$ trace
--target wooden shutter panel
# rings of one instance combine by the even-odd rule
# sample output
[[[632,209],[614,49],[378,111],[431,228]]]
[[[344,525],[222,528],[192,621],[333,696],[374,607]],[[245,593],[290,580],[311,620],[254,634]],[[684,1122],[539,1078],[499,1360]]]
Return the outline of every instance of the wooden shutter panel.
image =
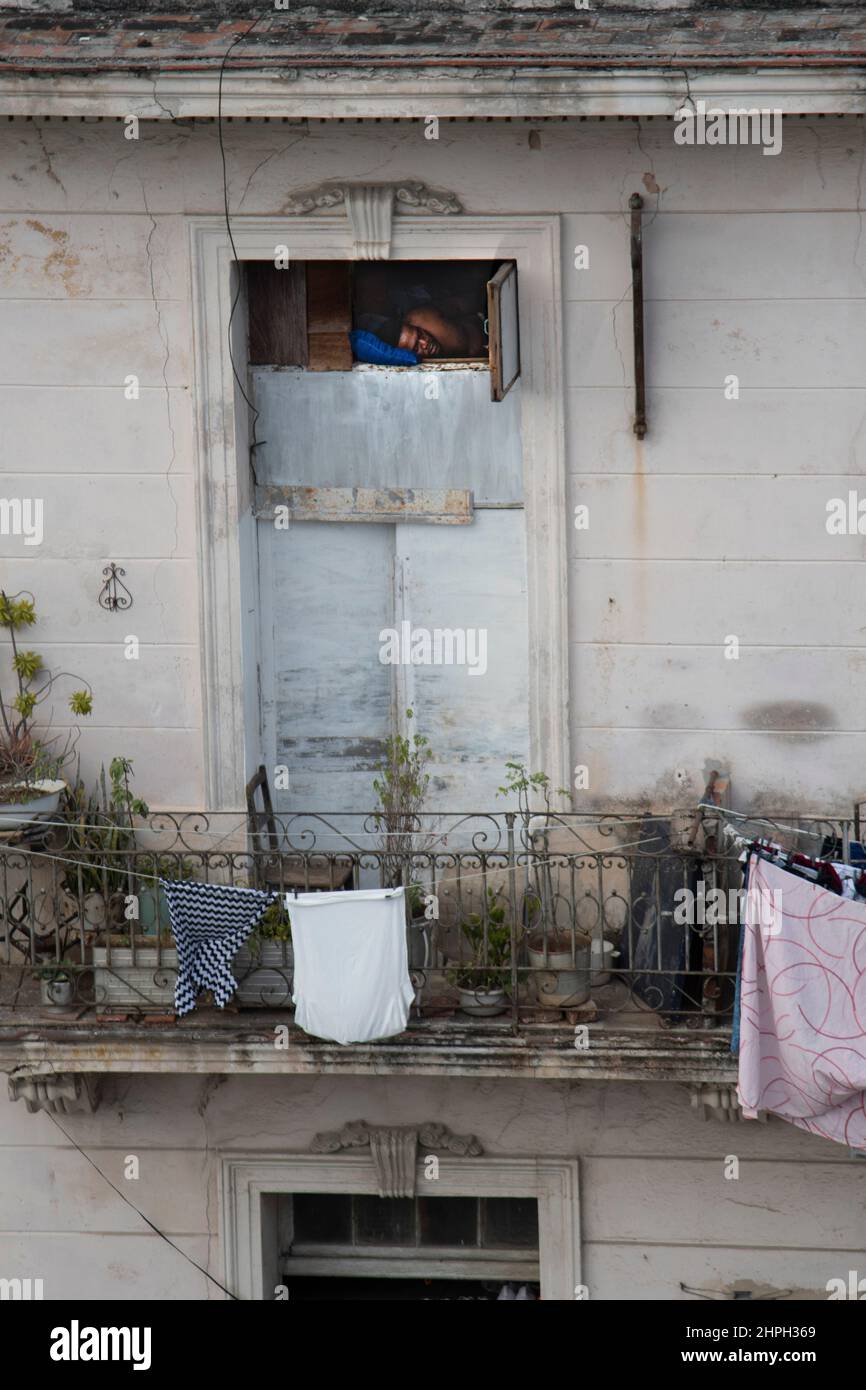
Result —
[[[272,262],[249,262],[246,267],[249,332],[249,360],[252,365],[285,366],[307,366],[307,322],[305,265],[301,262],[294,262],[284,269],[277,269]]]
[[[488,324],[491,383],[491,400],[495,402],[503,399],[520,374],[519,331],[517,289],[517,268],[513,261],[502,265],[487,285]]]

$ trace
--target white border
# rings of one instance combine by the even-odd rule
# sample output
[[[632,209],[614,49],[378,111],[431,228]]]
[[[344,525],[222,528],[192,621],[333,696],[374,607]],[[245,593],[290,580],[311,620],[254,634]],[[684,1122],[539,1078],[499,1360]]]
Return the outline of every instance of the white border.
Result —
[[[266,1252],[263,1240],[262,1197],[268,1194],[300,1192],[378,1194],[374,1165],[369,1155],[347,1154],[335,1155],[302,1154],[285,1156],[222,1155],[220,1161],[221,1228],[225,1286],[241,1300],[261,1301],[279,1281],[275,1252]],[[528,1197],[538,1200],[539,1228],[539,1259],[542,1300],[572,1301],[576,1287],[581,1284],[581,1240],[578,1160],[561,1158],[464,1158],[448,1155],[441,1158],[435,1196]],[[423,1161],[418,1164],[418,1191],[431,1187],[423,1177]]]
[[[560,269],[560,220],[558,216],[426,217],[399,214],[394,218],[391,259],[516,259],[518,266],[521,349],[522,440],[524,465],[529,631],[529,727],[531,765],[548,773],[554,786],[570,786],[568,699],[566,466],[564,433]],[[240,810],[247,770],[244,746],[244,680],[241,637],[242,577],[239,526],[250,505],[249,480],[236,446],[235,414],[238,398],[228,352],[227,330],[231,301],[231,250],[223,218],[190,219],[193,300],[195,307],[195,366],[200,615],[204,725],[203,767],[208,809]],[[233,217],[232,232],[239,260],[272,259],[276,245],[286,245],[298,259],[352,259],[352,240],[348,220],[340,216]]]

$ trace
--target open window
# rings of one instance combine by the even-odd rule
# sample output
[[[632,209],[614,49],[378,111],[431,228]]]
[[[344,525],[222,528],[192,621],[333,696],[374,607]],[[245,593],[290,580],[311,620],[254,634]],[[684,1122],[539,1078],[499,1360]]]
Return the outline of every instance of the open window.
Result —
[[[497,1300],[519,1296],[523,1302],[538,1299],[539,1263],[538,1202],[531,1198],[449,1196],[400,1199],[348,1193],[302,1193],[279,1197],[280,1278],[292,1301],[408,1301]]]
[[[517,274],[515,262],[477,261],[324,262],[306,261],[279,270],[270,262],[248,263],[249,353],[252,366],[297,367],[312,371],[348,371],[358,366],[400,370],[472,367],[491,372],[491,400],[501,402],[520,374]]]

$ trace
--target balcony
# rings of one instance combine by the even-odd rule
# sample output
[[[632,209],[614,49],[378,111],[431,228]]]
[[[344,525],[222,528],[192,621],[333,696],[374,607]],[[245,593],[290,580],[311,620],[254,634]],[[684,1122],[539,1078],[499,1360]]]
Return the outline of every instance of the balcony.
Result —
[[[33,1074],[130,1072],[389,1073],[578,1079],[673,1080],[724,1086],[736,1078],[729,1048],[738,937],[740,869],[735,854],[724,848],[721,821],[711,812],[671,816],[470,814],[427,816],[387,837],[372,818],[324,813],[275,817],[264,827],[230,816],[159,813],[113,837],[98,826],[92,839],[74,822],[32,826],[23,834],[6,834],[0,856],[0,1068]],[[179,1021],[171,1010],[177,958],[157,877],[276,888],[290,896],[296,890],[406,884],[409,961],[416,998],[405,1034],[373,1043],[344,1046],[310,1037],[293,1024],[291,937],[280,909],[234,960],[239,993],[226,1011],[203,1004]],[[766,821],[752,831],[796,841],[809,854],[851,840],[849,822],[801,821],[781,827]]]

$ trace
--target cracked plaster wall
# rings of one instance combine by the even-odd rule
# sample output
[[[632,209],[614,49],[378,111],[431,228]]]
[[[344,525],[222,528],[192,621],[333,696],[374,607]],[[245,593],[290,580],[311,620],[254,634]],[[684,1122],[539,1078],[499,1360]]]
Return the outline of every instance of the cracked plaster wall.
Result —
[[[424,140],[423,125],[229,124],[225,129],[232,212],[275,214],[293,189],[327,178],[381,179],[412,176],[455,191],[468,212],[561,212],[569,504],[590,506],[590,531],[571,531],[569,566],[573,761],[590,767],[590,788],[576,804],[669,806],[702,791],[706,763],[731,770],[737,806],[839,811],[859,792],[864,751],[857,590],[863,538],[826,534],[825,502],[858,486],[864,416],[863,121],[789,119],[781,156],[767,159],[758,148],[677,148],[670,122],[442,123],[439,141]],[[6,327],[0,352],[0,410],[4,423],[7,496],[43,496],[46,540],[37,548],[2,537],[2,584],[34,591],[41,620],[33,638],[52,662],[88,677],[97,703],[80,742],[86,772],[116,753],[137,759],[138,789],[153,805],[201,806],[203,797],[190,305],[185,216],[222,211],[219,153],[213,124],[142,125],[140,141],[125,141],[121,122],[9,122],[0,163],[0,286]],[[633,436],[627,199],[635,189],[644,194],[649,435],[642,445]],[[107,561],[122,563],[136,604],[128,615],[107,615],[96,604]],[[742,642],[740,662],[724,661],[723,644],[732,633]],[[140,638],[141,660],[124,661],[123,638]],[[589,246],[590,268],[573,270],[573,247]],[[139,376],[140,400],[124,400],[124,379]],[[739,376],[740,401],[725,400],[725,378]]]
[[[94,1116],[65,1115],[64,1128],[133,1203],[190,1256],[220,1279],[218,1152],[277,1154],[306,1153],[315,1134],[361,1118],[371,1123],[410,1124],[436,1119],[459,1134],[474,1133],[490,1156],[550,1155],[579,1158],[583,1274],[592,1298],[672,1300],[685,1297],[681,1283],[712,1296],[740,1280],[771,1291],[826,1298],[826,1282],[863,1266],[866,1165],[837,1145],[807,1135],[780,1121],[728,1123],[698,1119],[684,1086],[437,1080],[419,1078],[274,1078],[106,1078],[101,1107]],[[0,1245],[6,1277],[45,1277],[45,1298],[197,1299],[224,1296],[145,1226],[43,1114],[32,1115],[0,1096]],[[139,1179],[126,1182],[123,1167],[130,1154],[139,1158]],[[725,1180],[725,1161],[731,1155],[739,1157],[739,1178]]]

